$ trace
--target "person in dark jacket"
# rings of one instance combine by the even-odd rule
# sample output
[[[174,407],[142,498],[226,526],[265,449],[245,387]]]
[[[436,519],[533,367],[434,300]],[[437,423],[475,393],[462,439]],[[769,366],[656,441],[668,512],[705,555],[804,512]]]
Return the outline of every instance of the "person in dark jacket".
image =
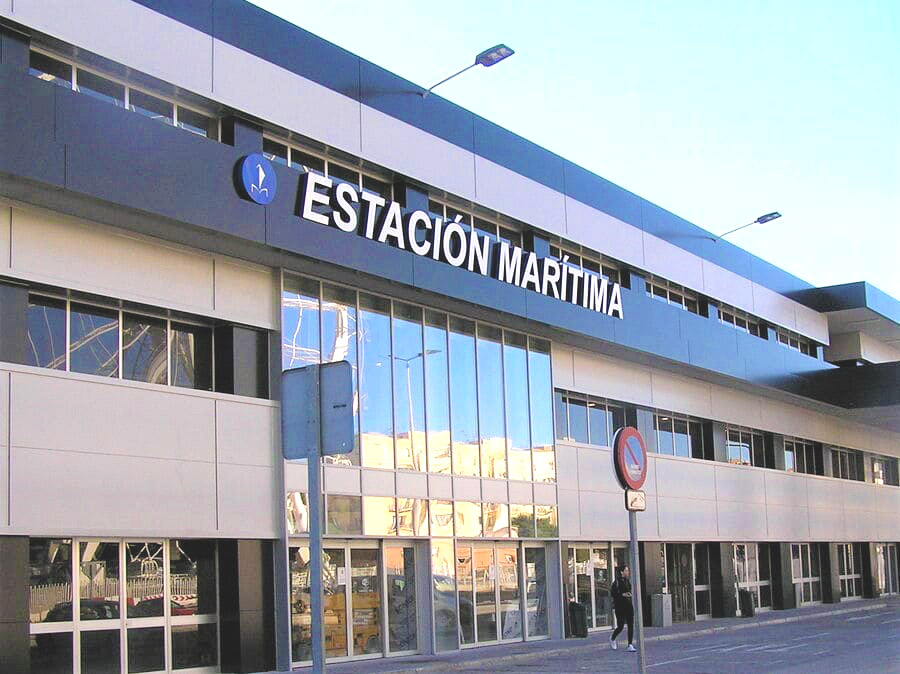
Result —
[[[611,593],[613,600],[617,626],[610,638],[610,646],[613,650],[617,649],[616,639],[627,624],[628,652],[636,652],[632,642],[634,616],[632,600],[632,589],[630,581],[630,570],[628,566],[623,566],[611,588]]]

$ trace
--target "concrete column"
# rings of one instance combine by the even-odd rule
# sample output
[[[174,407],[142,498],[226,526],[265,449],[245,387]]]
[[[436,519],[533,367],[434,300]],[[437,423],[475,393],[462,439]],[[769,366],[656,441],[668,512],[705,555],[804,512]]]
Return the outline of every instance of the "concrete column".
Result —
[[[820,545],[820,564],[822,584],[822,595],[823,603],[839,603],[841,600],[841,590],[839,572],[838,550],[836,543],[826,543]]]
[[[737,613],[737,602],[735,590],[734,551],[733,543],[728,542],[710,543],[710,577],[712,613],[713,617],[735,617]]]
[[[564,567],[562,563],[562,546],[556,542],[548,542],[545,546],[547,606],[549,635],[553,639],[560,639],[565,637],[565,618],[567,603],[563,601],[564,593],[563,587]]]
[[[416,601],[417,615],[417,645],[422,654],[435,655],[434,632],[433,588],[431,572],[431,540],[414,541],[415,553]]]
[[[787,543],[772,543],[770,547],[772,554],[772,583],[773,609],[789,609],[796,608],[796,599],[794,591],[791,561],[791,545]]]
[[[219,577],[221,665],[222,672],[240,673],[264,671],[275,669],[274,596],[272,542],[261,540],[220,540],[218,544],[219,558]]]
[[[651,605],[650,596],[662,593],[665,581],[664,550],[664,543],[642,542],[639,545],[640,550],[642,602],[643,610],[643,621],[645,626],[651,626]]]
[[[0,672],[19,672],[26,674],[30,671],[30,654],[29,615],[28,611],[30,574],[29,559],[29,537],[2,536],[0,540],[0,655]]]

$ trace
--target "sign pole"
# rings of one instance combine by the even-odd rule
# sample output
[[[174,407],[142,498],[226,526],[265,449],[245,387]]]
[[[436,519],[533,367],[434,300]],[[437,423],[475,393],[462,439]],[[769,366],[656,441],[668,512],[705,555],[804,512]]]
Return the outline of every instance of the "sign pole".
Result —
[[[310,553],[310,563],[309,567],[310,579],[312,674],[323,674],[325,665],[324,658],[324,639],[323,618],[324,598],[322,568],[323,551],[322,546],[322,500],[321,475],[322,437],[322,424],[318,423],[317,428],[315,453],[307,458],[308,468],[309,547]],[[322,398],[320,388],[319,371],[316,375],[316,406],[321,420]]]
[[[644,674],[646,670],[646,663],[644,639],[643,633],[642,598],[640,578],[639,553],[637,527],[637,513],[629,509],[630,549],[630,563],[632,583],[632,599],[634,611],[635,633],[638,643],[640,673]]]

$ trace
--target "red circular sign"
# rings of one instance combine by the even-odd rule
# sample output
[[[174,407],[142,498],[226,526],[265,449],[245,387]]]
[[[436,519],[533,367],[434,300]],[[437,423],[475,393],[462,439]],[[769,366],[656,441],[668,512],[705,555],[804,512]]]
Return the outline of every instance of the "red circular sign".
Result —
[[[646,446],[640,433],[635,427],[625,427],[618,430],[614,438],[614,460],[616,471],[623,488],[637,490],[643,486],[647,474],[648,460]]]

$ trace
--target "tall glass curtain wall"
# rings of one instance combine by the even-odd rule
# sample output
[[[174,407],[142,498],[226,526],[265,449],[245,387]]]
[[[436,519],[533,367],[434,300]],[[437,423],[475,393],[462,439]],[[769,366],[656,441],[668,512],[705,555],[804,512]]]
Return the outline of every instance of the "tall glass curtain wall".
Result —
[[[354,371],[354,420],[357,442],[353,453],[327,459],[344,464],[542,482],[555,482],[551,370],[549,342],[458,317],[304,277],[285,275],[282,299],[282,369],[347,359]]]

